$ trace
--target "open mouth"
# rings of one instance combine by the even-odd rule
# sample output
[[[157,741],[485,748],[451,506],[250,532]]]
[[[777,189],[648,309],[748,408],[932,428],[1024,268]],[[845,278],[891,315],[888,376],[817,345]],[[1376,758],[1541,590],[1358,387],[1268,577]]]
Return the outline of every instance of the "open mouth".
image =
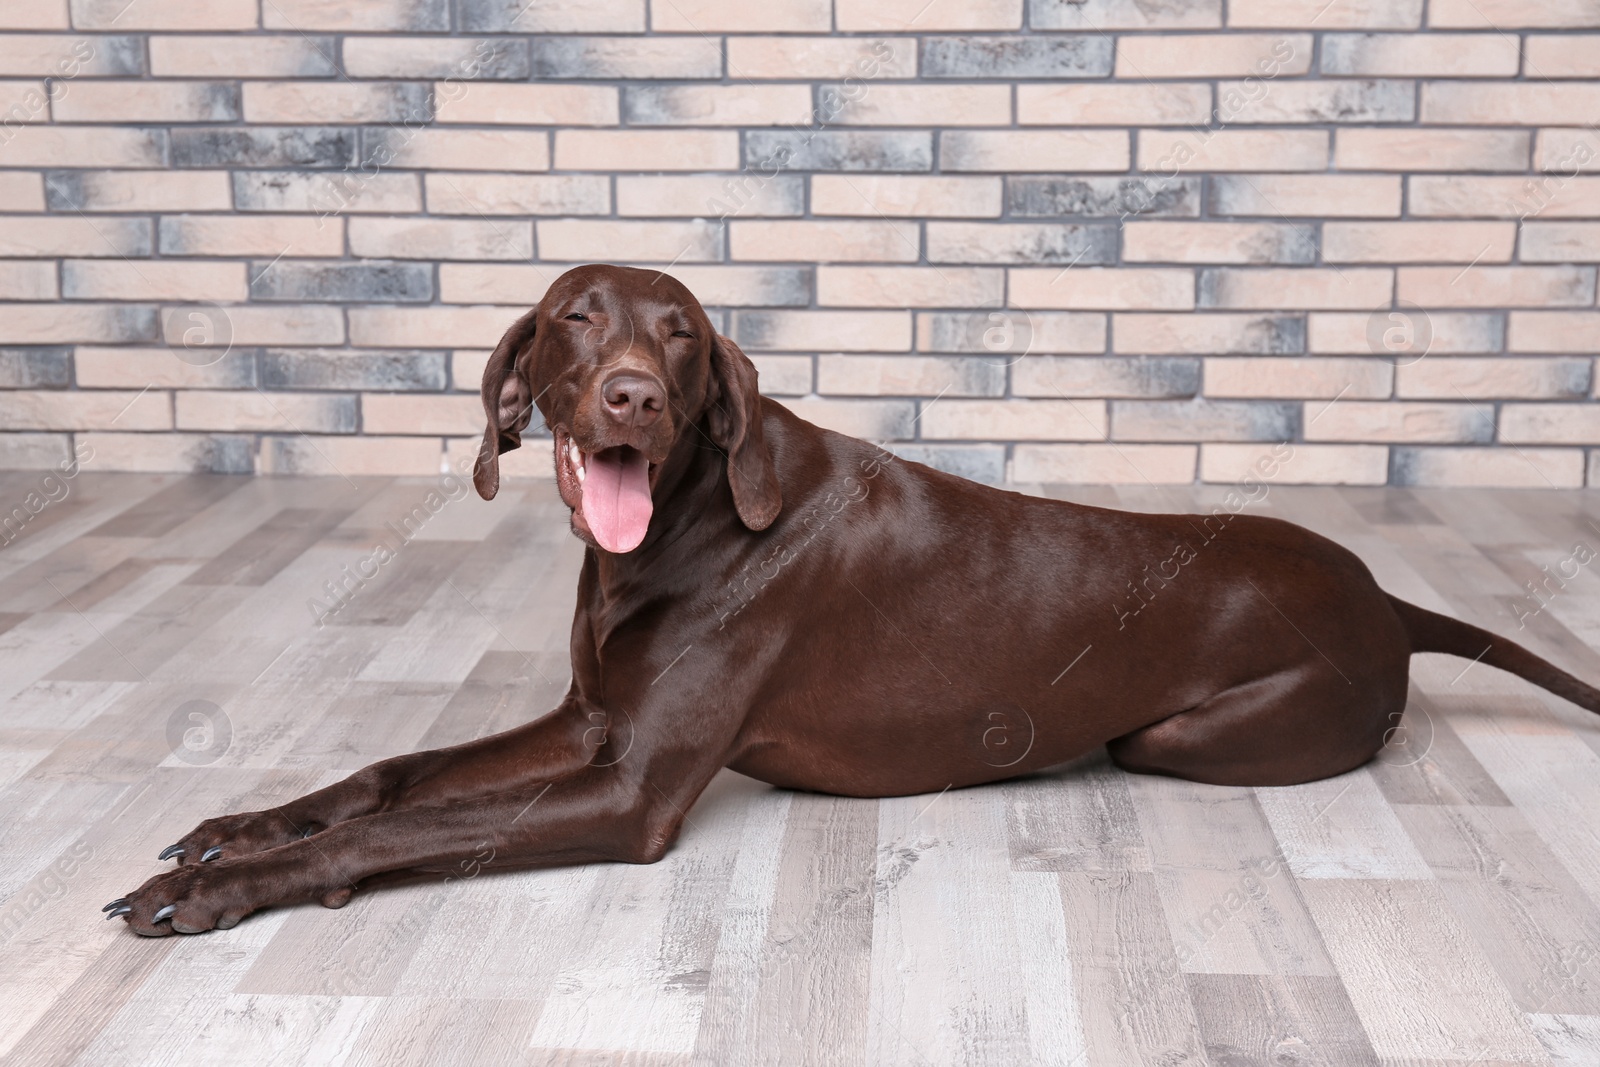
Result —
[[[650,465],[644,453],[628,445],[612,446],[592,452],[583,452],[567,432],[559,429],[554,433],[558,484],[563,497],[601,548],[614,553],[629,553],[642,542],[647,531],[653,508],[650,487]]]

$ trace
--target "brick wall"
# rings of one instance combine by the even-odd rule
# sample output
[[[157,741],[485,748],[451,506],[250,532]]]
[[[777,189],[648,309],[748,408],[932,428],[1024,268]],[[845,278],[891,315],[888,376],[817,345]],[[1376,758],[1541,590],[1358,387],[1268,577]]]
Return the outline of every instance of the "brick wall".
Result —
[[[317,0],[0,0],[0,467],[50,466],[77,449],[97,469],[426,474],[470,452],[483,423],[475,392],[487,348],[567,265],[599,259],[670,268],[759,363],[764,389],[813,419],[985,481],[1233,482],[1269,455],[1278,481],[1575,487],[1600,484],[1600,412],[1593,356],[1600,345],[1600,0]],[[546,473],[549,455],[534,447],[512,469]]]

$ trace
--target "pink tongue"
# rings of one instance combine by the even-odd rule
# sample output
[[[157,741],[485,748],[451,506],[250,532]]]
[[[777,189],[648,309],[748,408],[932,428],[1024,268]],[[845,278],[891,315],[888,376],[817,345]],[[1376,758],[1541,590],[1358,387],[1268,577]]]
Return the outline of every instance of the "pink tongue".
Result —
[[[652,512],[647,460],[643,453],[630,447],[615,447],[587,457],[581,502],[582,514],[595,538],[605,550],[616,553],[630,552],[641,543],[646,533]]]

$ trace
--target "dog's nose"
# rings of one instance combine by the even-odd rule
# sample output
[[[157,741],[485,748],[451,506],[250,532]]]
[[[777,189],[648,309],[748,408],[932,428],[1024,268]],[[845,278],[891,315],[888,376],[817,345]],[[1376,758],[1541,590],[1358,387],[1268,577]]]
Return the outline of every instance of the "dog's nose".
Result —
[[[653,379],[635,375],[621,374],[609,378],[602,387],[602,399],[607,410],[615,420],[632,427],[650,426],[661,414],[665,403],[665,391],[661,384]]]

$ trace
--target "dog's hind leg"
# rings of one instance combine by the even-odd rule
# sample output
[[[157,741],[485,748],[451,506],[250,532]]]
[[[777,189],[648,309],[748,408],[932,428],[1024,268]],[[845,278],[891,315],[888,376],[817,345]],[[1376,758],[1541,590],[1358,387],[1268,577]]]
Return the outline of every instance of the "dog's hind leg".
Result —
[[[1311,661],[1234,686],[1193,707],[1108,742],[1112,761],[1128,771],[1167,775],[1213,784],[1270,786],[1296,784],[1333,776],[1358,767],[1375,755],[1405,708],[1406,673],[1384,683],[1367,677],[1348,679],[1322,661]]]

